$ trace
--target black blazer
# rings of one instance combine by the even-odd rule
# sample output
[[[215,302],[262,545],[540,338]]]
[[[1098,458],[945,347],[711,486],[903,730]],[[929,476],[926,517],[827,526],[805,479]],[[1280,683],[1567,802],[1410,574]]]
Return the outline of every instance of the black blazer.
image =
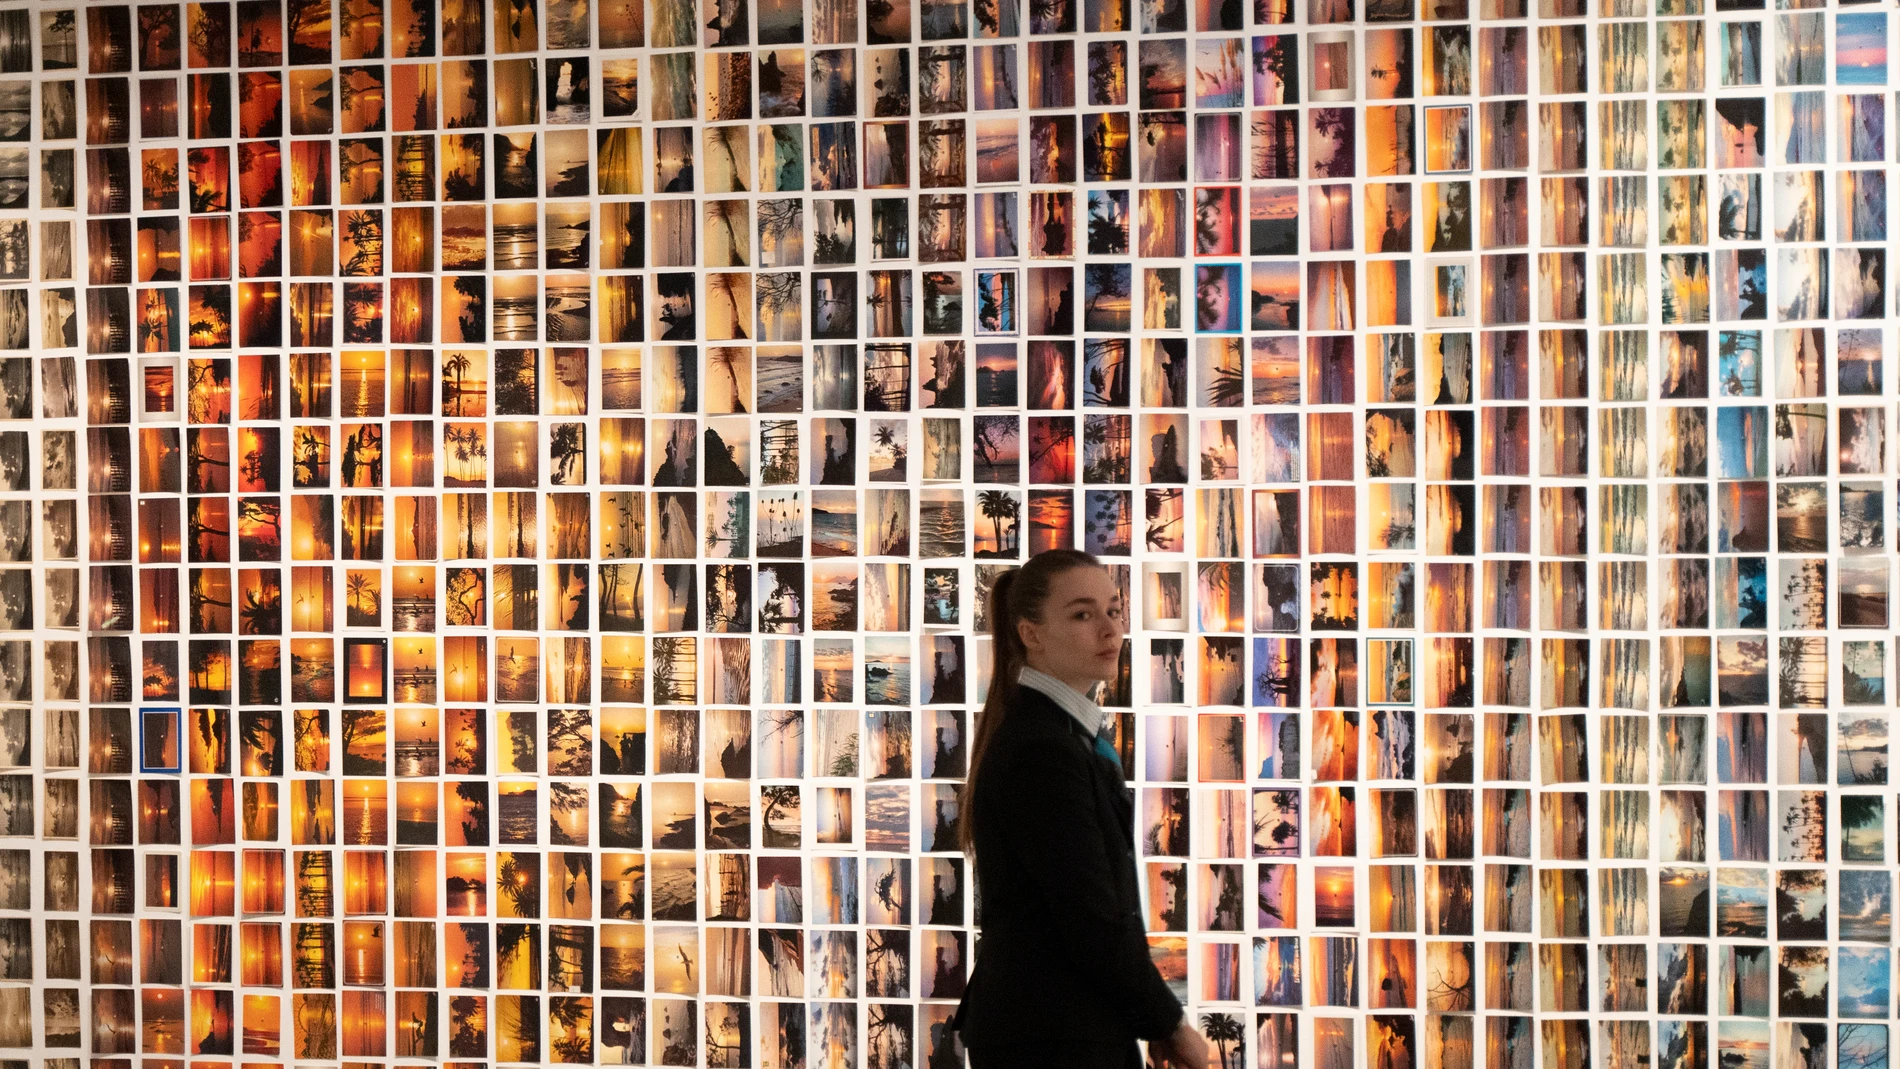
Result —
[[[1033,687],[1019,686],[981,762],[973,788],[975,874],[981,922],[973,972],[954,1020],[966,1047],[1032,1044],[1131,1046],[1135,1039],[1158,1040],[1172,1034],[1184,1010],[1151,959],[1141,909],[1133,842],[1133,803],[1119,766],[1104,759],[1075,717]]]

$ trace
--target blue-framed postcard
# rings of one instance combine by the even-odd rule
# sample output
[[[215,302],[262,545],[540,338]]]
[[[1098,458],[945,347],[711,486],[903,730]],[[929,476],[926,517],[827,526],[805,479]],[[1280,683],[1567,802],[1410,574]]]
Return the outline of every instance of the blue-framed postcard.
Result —
[[[139,732],[139,760],[141,773],[181,773],[182,766],[181,707],[148,707],[140,709]]]

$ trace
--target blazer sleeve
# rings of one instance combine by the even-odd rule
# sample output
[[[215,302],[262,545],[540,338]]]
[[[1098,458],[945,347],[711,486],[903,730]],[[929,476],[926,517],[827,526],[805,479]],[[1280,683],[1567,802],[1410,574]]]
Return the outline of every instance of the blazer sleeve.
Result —
[[[1076,745],[1024,747],[1001,772],[999,800],[1006,799],[999,823],[1011,853],[1044,905],[1044,914],[1079,975],[1101,988],[1140,1039],[1159,1040],[1172,1033],[1184,1015],[1183,1008],[1153,963],[1140,915],[1118,909],[1114,895],[1115,878],[1087,761],[1095,760]]]

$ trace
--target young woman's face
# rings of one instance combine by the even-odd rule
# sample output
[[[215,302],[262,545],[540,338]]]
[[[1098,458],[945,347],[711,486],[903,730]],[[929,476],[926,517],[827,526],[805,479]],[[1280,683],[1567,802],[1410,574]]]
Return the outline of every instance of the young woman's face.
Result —
[[[1120,593],[1104,567],[1074,567],[1054,577],[1040,622],[1021,620],[1019,626],[1032,666],[1066,682],[1109,681],[1115,679],[1126,628]]]

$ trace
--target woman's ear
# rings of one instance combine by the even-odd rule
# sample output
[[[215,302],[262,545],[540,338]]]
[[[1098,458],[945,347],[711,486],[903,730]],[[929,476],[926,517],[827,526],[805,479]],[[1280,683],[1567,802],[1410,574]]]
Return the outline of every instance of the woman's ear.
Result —
[[[1016,622],[1019,639],[1027,653],[1036,653],[1041,652],[1043,647],[1039,628],[1035,621],[1020,617]]]

